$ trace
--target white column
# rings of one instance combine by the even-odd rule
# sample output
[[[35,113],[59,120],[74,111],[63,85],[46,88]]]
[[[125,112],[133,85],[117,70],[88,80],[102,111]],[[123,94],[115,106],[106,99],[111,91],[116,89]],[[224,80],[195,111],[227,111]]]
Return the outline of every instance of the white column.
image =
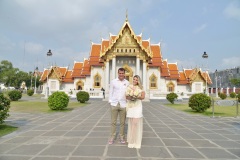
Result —
[[[112,79],[116,78],[115,77],[116,69],[116,57],[114,56],[112,60]]]
[[[147,88],[147,84],[146,82],[147,80],[146,73],[146,69],[147,65],[146,67],[146,62],[143,62],[143,78],[142,76],[143,87],[146,92]]]
[[[233,87],[233,92],[236,93],[235,91],[236,87]]]
[[[226,94],[229,95],[229,88],[227,86],[226,90]]]
[[[105,90],[107,94],[109,90],[109,62],[107,59],[105,69]]]
[[[139,75],[140,67],[140,60],[138,56],[136,58],[136,73],[134,74]]]

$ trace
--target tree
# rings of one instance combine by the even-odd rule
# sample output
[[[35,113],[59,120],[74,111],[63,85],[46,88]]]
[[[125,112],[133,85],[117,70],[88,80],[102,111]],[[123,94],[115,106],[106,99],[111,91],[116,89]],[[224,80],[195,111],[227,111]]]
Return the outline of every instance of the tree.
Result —
[[[13,68],[13,67],[12,63],[6,60],[2,60],[4,61],[1,61],[0,66],[0,81],[6,85],[7,86],[15,86],[13,81],[15,81],[13,80],[17,78],[15,76],[16,74],[19,70],[18,68]]]
[[[33,78],[32,72],[26,73],[28,72],[21,71],[17,68],[14,68],[11,62],[10,62],[6,60],[2,60],[0,64],[0,82],[5,84],[5,86],[12,86],[16,88],[20,88],[22,82],[25,81],[27,87],[30,88],[31,84],[31,77],[32,79],[32,83],[33,85],[34,76]],[[40,76],[39,78],[38,76],[36,84],[38,87],[41,83],[39,81]]]
[[[237,87],[240,87],[240,79],[234,78],[230,80],[231,84],[232,84]]]

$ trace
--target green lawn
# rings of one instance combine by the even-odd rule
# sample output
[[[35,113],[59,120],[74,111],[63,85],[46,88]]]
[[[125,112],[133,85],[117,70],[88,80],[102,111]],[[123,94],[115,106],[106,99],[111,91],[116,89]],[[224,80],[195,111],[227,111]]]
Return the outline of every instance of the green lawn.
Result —
[[[236,115],[236,105],[232,106],[216,106],[215,104],[214,109],[214,116],[219,117],[217,116],[226,117],[235,117]],[[212,112],[212,107],[208,109],[204,112],[203,113],[199,113],[194,111],[189,107],[188,106],[187,102],[186,104],[163,104],[166,106],[179,110],[192,114],[199,114],[207,116],[211,116],[213,115]],[[239,105],[239,109],[240,111],[240,107]]]
[[[10,133],[15,131],[16,129],[17,131],[17,127],[7,125],[1,124],[0,125],[0,137],[1,137],[5,135],[10,134]]]
[[[59,111],[51,110],[48,106],[48,105],[47,101],[24,101],[21,100],[17,101],[12,101],[10,107],[10,112],[19,112],[36,113],[44,113],[59,112]],[[61,112],[64,111],[69,111],[74,109],[80,107],[87,105],[87,103],[82,104],[84,103],[74,102],[70,101],[67,108],[63,110],[61,110]]]

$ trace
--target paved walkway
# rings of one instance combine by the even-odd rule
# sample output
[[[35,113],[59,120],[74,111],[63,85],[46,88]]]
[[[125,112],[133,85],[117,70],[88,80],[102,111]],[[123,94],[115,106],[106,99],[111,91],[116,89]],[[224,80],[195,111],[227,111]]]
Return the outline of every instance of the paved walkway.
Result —
[[[124,145],[117,142],[112,145],[107,145],[110,129],[110,112],[108,103],[103,101],[91,100],[89,105],[74,110],[70,112],[45,114],[12,113],[8,119],[8,123],[20,126],[19,130],[0,139],[0,160],[125,160],[158,160],[162,159],[171,160],[190,160],[199,159],[203,160],[208,159],[240,159],[240,118],[213,118],[191,115],[162,106],[159,101],[149,102],[144,102],[144,129],[141,149],[129,149],[126,144]]]

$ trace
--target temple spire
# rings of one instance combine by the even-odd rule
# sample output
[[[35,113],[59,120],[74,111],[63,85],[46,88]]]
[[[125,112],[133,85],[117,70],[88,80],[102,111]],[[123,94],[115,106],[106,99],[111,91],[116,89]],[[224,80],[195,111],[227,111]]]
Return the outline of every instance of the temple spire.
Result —
[[[126,20],[125,20],[127,23],[128,19],[128,10],[126,10]]]

